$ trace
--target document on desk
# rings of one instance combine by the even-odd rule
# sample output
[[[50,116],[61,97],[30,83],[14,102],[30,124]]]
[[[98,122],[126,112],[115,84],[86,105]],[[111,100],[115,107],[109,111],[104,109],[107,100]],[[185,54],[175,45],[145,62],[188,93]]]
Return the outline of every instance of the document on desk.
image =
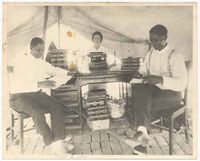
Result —
[[[133,78],[129,83],[133,84],[142,83],[143,83],[143,79],[137,79]]]
[[[51,89],[53,89],[57,88],[62,85],[64,84],[72,78],[72,76],[63,75],[61,76],[55,76],[49,79],[50,80],[56,82],[56,86]]]

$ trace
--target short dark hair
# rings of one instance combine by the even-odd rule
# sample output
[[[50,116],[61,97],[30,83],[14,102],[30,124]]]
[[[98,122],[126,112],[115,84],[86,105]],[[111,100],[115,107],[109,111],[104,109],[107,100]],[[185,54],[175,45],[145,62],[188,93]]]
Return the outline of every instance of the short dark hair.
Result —
[[[154,28],[153,26],[149,32],[151,34],[156,34],[162,36],[167,36],[168,32],[167,28],[165,26],[158,24],[154,26]]]
[[[93,33],[92,36],[92,42],[94,40],[94,36],[97,35],[99,35],[101,38],[101,43],[103,39],[103,36],[101,32],[97,31]]]
[[[36,45],[40,44],[44,44],[44,42],[41,38],[37,37],[36,37],[32,39],[30,43],[30,48],[34,48]]]

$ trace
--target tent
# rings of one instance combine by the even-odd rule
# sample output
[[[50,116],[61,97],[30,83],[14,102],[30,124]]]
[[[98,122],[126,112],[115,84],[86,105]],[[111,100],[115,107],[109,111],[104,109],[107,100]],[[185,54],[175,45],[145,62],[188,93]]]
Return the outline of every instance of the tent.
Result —
[[[47,50],[51,42],[59,42],[52,46],[59,48],[70,48],[72,45],[74,50],[85,49],[91,44],[91,36],[94,31],[101,31],[104,37],[103,46],[109,49],[111,53],[115,52],[118,58],[126,57],[129,54],[136,56],[145,56],[149,49],[149,31],[151,27],[157,24],[164,24],[168,29],[168,41],[171,46],[184,56],[185,60],[192,60],[193,46],[193,6],[172,6],[144,5],[140,6],[133,3],[129,4],[125,3],[121,4],[110,4],[101,3],[97,5],[93,3],[77,4],[73,3],[69,5],[65,3],[60,6],[56,6],[52,4],[13,3],[5,3],[3,8],[4,16],[3,22],[4,24],[4,42],[3,46],[6,52],[3,52],[6,61],[4,65],[4,74],[9,74],[6,72],[7,67],[15,56],[17,54],[29,47],[29,44],[32,38],[37,36],[42,37],[45,41]],[[8,101],[9,85],[8,75],[4,75],[4,95],[3,95],[5,107],[9,107]],[[188,107],[195,108],[193,105],[193,83],[190,79],[189,83],[188,98]],[[68,32],[73,35],[80,35],[75,39],[70,39],[66,45],[65,43],[66,37],[62,37]],[[110,91],[117,95],[115,84]],[[4,118],[7,124],[9,121],[8,113],[6,113]],[[9,112],[7,108],[3,109]],[[190,73],[189,77],[193,76]],[[8,127],[9,123],[5,126]]]
[[[168,29],[168,41],[171,46],[184,56],[185,60],[192,60],[193,46],[193,6],[178,6],[174,5],[170,6],[156,5],[139,5],[136,3],[124,3],[120,4],[116,3],[111,4],[102,3],[96,4],[92,3],[78,4],[73,3],[69,4],[63,4],[56,6],[52,4],[10,3],[6,3],[4,6],[4,14],[6,17],[4,20],[5,28],[4,33],[7,32],[7,41],[6,45],[7,53],[7,64],[11,61],[16,54],[26,47],[28,47],[31,39],[36,36],[41,36],[45,40],[50,39],[49,42],[58,40],[57,48],[69,48],[72,44],[78,51],[81,45],[86,48],[91,41],[91,36],[94,31],[101,31],[104,37],[103,46],[109,49],[111,53],[116,52],[116,54],[119,59],[128,55],[139,56],[145,56],[149,49],[149,31],[151,27],[157,24],[164,24]],[[80,35],[78,39],[71,40],[71,45],[67,44],[67,47],[62,44],[62,36],[61,31],[63,26],[68,26],[67,30],[64,29],[64,32],[68,32],[68,28],[77,34]],[[57,26],[57,30],[50,30],[52,26]],[[83,40],[80,43],[79,38]],[[190,86],[189,89],[193,89]]]
[[[148,40],[150,28],[156,24],[164,24],[168,29],[168,41],[172,47],[173,47],[184,56],[185,60],[192,60],[193,32],[193,6],[142,6],[131,4],[115,4],[111,5],[102,3],[97,6],[88,3],[78,5],[74,3],[63,6],[57,6],[49,5],[49,6],[34,4],[25,4],[7,3],[4,8],[4,12],[7,17],[4,21],[6,25],[7,33],[7,54],[8,60],[12,59],[14,55],[22,49],[29,45],[31,39],[36,36],[43,36],[44,39],[49,36],[46,33],[50,27],[56,24],[70,27],[91,42],[91,36],[94,31],[101,31],[104,37],[103,46],[107,48],[112,52],[116,52],[118,57],[123,57],[127,56],[128,52],[135,56],[143,56],[147,53],[149,46]]]

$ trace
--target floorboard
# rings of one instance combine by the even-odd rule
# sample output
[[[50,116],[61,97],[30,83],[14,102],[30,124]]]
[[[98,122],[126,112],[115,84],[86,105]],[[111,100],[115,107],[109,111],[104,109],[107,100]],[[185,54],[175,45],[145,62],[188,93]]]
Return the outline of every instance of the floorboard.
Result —
[[[101,142],[101,144],[102,154],[107,155],[112,155],[112,152],[110,142],[106,141],[105,141]]]
[[[98,131],[92,131],[86,127],[83,131],[79,130],[67,130],[67,134],[72,136],[70,143],[74,144],[74,148],[73,155],[81,155],[79,154],[86,155],[135,155],[133,147],[131,147],[125,143],[119,140],[115,137],[104,130]],[[168,132],[155,130],[151,135],[152,140],[151,144],[147,149],[147,155],[169,155],[169,139]],[[41,136],[37,134],[37,130],[32,130],[24,133],[24,154],[42,155],[50,153],[45,149],[43,149],[44,144]],[[192,155],[193,150],[192,147],[192,135],[190,135],[190,143],[188,144],[186,143],[185,134],[180,134],[175,138],[174,143],[174,155]],[[116,127],[109,129],[114,133],[121,138],[127,138],[131,139],[135,132],[133,129],[125,127],[127,128],[120,128],[123,126],[121,125],[117,129]],[[26,128],[33,126],[29,118],[25,123]],[[8,149],[12,145],[8,140]],[[117,121],[115,121],[116,126],[117,125]],[[7,139],[10,139],[9,135]]]

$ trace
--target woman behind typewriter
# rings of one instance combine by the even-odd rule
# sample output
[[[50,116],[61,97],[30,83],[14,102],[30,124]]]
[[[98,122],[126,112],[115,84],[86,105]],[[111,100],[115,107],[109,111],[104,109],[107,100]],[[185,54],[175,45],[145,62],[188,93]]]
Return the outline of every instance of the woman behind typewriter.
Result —
[[[87,52],[88,54],[92,53],[94,54],[96,52],[102,52],[103,54],[107,54],[107,63],[110,64],[113,63],[108,61],[112,60],[111,61],[114,59],[110,57],[113,55],[108,54],[108,51],[103,47],[102,46],[103,36],[101,32],[97,31],[93,33],[92,36],[93,45],[89,48]],[[106,84],[89,84],[88,86],[88,90],[102,89],[106,89]],[[89,57],[88,58],[88,67],[89,65],[89,64],[91,61]],[[111,65],[107,66],[109,67]]]

